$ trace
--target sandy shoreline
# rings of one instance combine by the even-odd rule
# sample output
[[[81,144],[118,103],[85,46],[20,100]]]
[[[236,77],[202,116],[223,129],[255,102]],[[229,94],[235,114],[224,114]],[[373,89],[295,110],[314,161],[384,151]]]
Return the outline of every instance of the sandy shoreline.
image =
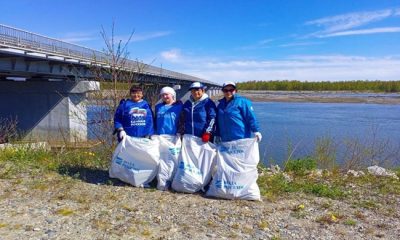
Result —
[[[372,93],[338,92],[328,92],[300,91],[289,91],[291,92],[283,91],[265,91],[247,90],[243,90],[238,93],[256,102],[309,102],[332,103],[362,103],[385,104],[400,104],[400,94],[386,93]]]

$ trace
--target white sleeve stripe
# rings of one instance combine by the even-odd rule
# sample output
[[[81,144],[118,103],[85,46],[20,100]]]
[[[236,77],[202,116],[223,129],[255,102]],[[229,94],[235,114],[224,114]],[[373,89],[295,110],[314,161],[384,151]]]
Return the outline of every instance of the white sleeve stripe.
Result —
[[[213,128],[215,120],[216,119],[211,119],[209,126],[206,130],[206,132],[211,132]]]

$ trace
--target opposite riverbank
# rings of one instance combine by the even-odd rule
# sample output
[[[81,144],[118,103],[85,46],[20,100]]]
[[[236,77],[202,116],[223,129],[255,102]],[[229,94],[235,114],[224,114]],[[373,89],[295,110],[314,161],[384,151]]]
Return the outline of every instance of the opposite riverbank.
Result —
[[[388,93],[353,92],[341,91],[342,92],[324,91],[277,91],[239,90],[239,94],[257,102],[309,102],[332,103],[363,103],[386,104],[400,104],[400,94]]]

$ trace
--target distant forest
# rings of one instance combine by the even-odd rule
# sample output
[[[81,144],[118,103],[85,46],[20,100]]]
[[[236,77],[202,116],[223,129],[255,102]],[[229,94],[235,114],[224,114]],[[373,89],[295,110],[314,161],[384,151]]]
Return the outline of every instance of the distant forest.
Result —
[[[291,81],[285,80],[283,81],[252,81],[237,83],[238,89],[243,90],[264,90],[287,91],[362,91],[385,92],[400,92],[400,81],[363,81],[359,80],[355,81],[343,81],[331,82],[327,81],[315,82],[304,82],[293,80]]]

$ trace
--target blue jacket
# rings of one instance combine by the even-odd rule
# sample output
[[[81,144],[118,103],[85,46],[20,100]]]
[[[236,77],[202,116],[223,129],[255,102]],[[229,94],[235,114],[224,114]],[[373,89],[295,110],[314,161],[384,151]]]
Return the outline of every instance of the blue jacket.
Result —
[[[138,102],[134,102],[129,99],[127,100],[122,100],[116,111],[114,118],[114,125],[115,129],[123,128],[128,135],[134,137],[143,137],[154,134],[153,119],[153,114],[150,105],[144,100]]]
[[[183,105],[181,101],[178,101],[171,105],[166,105],[164,102],[160,103],[155,106],[156,130],[156,134],[165,134],[174,135],[178,132],[180,116],[182,111]]]
[[[203,133],[208,132],[213,135],[215,130],[216,106],[214,102],[209,98],[207,94],[203,94],[202,98],[195,102],[192,97],[186,101],[183,107],[184,119],[184,134],[189,134],[194,135],[198,137],[201,137]]]
[[[253,108],[249,100],[237,94],[236,93],[231,101],[227,102],[225,98],[220,100],[217,109],[217,122],[218,120],[217,133],[223,142],[236,140],[251,137],[251,132],[259,132],[259,126],[255,116]]]

